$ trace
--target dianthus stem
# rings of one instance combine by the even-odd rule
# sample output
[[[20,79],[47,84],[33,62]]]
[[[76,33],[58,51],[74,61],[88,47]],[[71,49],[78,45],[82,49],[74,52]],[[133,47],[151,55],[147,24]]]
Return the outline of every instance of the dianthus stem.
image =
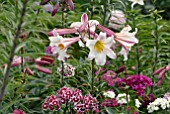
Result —
[[[94,58],[92,61],[92,80],[91,78],[92,82],[91,85],[92,91],[91,93],[93,96],[94,92]]]

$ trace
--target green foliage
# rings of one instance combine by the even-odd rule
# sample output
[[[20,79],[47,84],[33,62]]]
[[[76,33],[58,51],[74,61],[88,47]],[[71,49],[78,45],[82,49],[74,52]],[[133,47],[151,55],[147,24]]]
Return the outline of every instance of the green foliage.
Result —
[[[110,64],[104,67],[105,71],[110,70],[116,71],[121,65],[126,65],[127,69],[126,73],[129,75],[137,74],[137,70],[132,70],[133,65],[138,68],[137,54],[136,50],[138,47],[139,51],[140,73],[152,78],[155,83],[158,81],[158,77],[152,77],[153,70],[155,70],[170,63],[170,21],[162,19],[159,11],[155,13],[151,12],[147,15],[141,14],[140,10],[131,11],[130,6],[127,1],[119,0],[107,0],[107,2],[103,0],[95,0],[94,7],[94,14],[93,19],[97,20],[104,25],[108,27],[108,20],[111,10],[116,9],[121,9],[125,12],[128,22],[133,28],[133,29],[138,28],[137,38],[139,39],[139,43],[132,48],[128,56],[129,60],[125,62],[123,61],[123,57],[118,55],[117,60],[110,60]],[[30,67],[34,72],[33,77],[22,72],[22,66],[19,66],[11,68],[10,75],[5,93],[4,99],[0,106],[0,113],[7,114],[12,112],[16,108],[24,110],[27,114],[51,114],[56,112],[43,111],[41,106],[45,98],[50,95],[55,94],[56,90],[61,88],[60,80],[61,74],[57,72],[57,68],[61,66],[61,63],[55,59],[54,64],[49,67],[52,71],[52,74],[48,75],[37,71],[35,68],[35,64],[28,63],[24,63],[24,69]],[[54,28],[61,28],[61,7],[56,15],[53,18],[50,13],[45,12],[43,6],[36,6],[33,1],[29,1],[27,5],[27,10],[21,30],[20,37],[26,34],[26,39],[18,38],[17,41],[17,48],[15,52],[16,56],[28,57],[36,59],[44,55],[45,49],[49,43],[47,33]],[[0,52],[0,66],[8,62],[9,55],[13,44],[13,40],[15,35],[21,13],[22,1],[18,0],[5,0],[7,1],[0,0],[0,47],[1,45]],[[71,64],[76,68],[75,76],[71,77],[64,77],[64,85],[69,87],[78,88],[82,90],[83,95],[91,93],[92,74],[91,72],[92,68],[91,61],[87,60],[89,50],[87,48],[83,49],[76,44],[75,44],[67,51],[71,55],[68,61]],[[90,2],[86,0],[82,1],[76,0],[74,1],[75,11],[67,11],[64,13],[65,17],[65,27],[68,28],[72,22],[80,21],[81,16],[85,11],[90,17],[92,9]],[[95,96],[98,97],[100,104],[104,98],[101,95],[103,91],[110,89],[114,89],[116,93],[123,92],[116,87],[108,87],[106,82],[102,80],[100,84],[98,80],[102,74],[99,73],[94,79]],[[169,90],[169,81],[170,77],[169,73],[165,73],[165,79],[162,85],[158,87],[154,86],[153,94],[157,97],[161,96]],[[125,112],[125,108],[120,109],[112,108],[103,108],[104,112],[111,114]],[[0,67],[0,85],[2,84],[5,72],[5,68]],[[156,42],[158,39],[158,59],[155,64]],[[162,6],[167,7],[168,0],[166,0],[161,2]],[[136,96],[132,90],[129,91],[134,99]],[[95,71],[99,70],[101,67],[95,65]],[[124,77],[124,73],[120,73],[118,77]],[[62,114],[63,110],[56,113]],[[20,53],[22,48],[24,53]],[[151,92],[149,89],[147,93]],[[50,4],[54,4],[52,1]]]

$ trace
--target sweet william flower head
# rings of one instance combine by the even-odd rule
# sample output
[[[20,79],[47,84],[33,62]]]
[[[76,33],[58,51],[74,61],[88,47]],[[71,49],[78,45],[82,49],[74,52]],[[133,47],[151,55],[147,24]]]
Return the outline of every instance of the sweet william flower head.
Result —
[[[111,98],[115,98],[115,93],[113,91],[109,90],[109,91],[103,93],[104,96],[107,97]]]
[[[86,46],[90,49],[90,54],[89,52],[88,59],[90,60],[95,59],[96,64],[99,65],[104,65],[106,62],[106,55],[110,58],[115,59],[116,57],[116,55],[110,48],[114,42],[113,43],[113,39],[112,37],[106,38],[106,33],[100,32],[99,37],[97,39],[93,40],[87,40]]]

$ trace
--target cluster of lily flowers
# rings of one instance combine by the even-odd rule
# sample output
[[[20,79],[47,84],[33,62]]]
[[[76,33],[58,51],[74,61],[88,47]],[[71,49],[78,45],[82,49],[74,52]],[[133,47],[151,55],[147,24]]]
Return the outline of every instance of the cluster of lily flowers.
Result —
[[[81,90],[77,89],[67,88],[69,87],[64,87],[62,88],[56,92],[56,95],[49,96],[47,97],[42,105],[42,108],[45,110],[54,110],[58,111],[60,109],[60,105],[62,104],[66,104],[66,102],[74,104],[74,108],[73,109],[78,113],[82,114],[87,112],[90,111],[98,112],[98,102],[96,98],[92,97],[92,96],[87,94],[84,96],[82,95]]]
[[[86,13],[84,13],[81,18],[81,22],[75,22],[71,24],[70,28],[59,29],[55,29],[49,32],[48,34],[49,36],[50,44],[46,51],[49,54],[56,55],[57,59],[60,61],[65,61],[69,56],[66,52],[68,47],[72,44],[76,42],[78,42],[80,47],[88,47],[90,50],[88,57],[89,60],[95,59],[96,64],[99,65],[104,65],[106,62],[106,54],[110,59],[115,59],[117,55],[113,52],[113,48],[115,48],[115,43],[118,42],[122,47],[121,51],[117,54],[122,55],[124,55],[124,60],[128,60],[128,53],[132,46],[136,43],[138,43],[138,41],[135,37],[136,32],[137,34],[137,30],[136,28],[135,32],[130,33],[129,31],[131,31],[131,27],[127,25],[120,33],[115,33],[111,30],[99,24],[99,22],[95,20],[88,20],[88,17]],[[76,34],[79,36],[72,38],[63,38],[62,35],[66,35],[67,34]],[[96,28],[100,30],[101,31],[99,34],[95,33]]]
[[[152,103],[151,101],[147,107],[148,113],[152,113],[152,112],[160,110],[164,110],[170,108],[170,93],[169,92],[165,94],[163,98],[159,98],[155,99]]]

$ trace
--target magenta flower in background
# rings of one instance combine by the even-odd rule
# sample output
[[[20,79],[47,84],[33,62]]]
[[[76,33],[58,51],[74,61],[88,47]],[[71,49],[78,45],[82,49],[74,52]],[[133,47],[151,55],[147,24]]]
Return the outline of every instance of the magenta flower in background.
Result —
[[[144,94],[144,90],[145,92],[146,87],[152,87],[153,85],[153,84],[149,77],[142,75],[135,75],[131,76],[128,76],[119,80],[117,80],[117,82],[120,88],[125,84],[129,86],[135,91],[136,91],[137,95],[139,96],[143,96]]]
[[[116,73],[113,71],[109,70],[104,74],[102,75],[102,79],[106,81],[109,87],[110,86],[114,86],[115,83],[117,79],[116,78]]]

